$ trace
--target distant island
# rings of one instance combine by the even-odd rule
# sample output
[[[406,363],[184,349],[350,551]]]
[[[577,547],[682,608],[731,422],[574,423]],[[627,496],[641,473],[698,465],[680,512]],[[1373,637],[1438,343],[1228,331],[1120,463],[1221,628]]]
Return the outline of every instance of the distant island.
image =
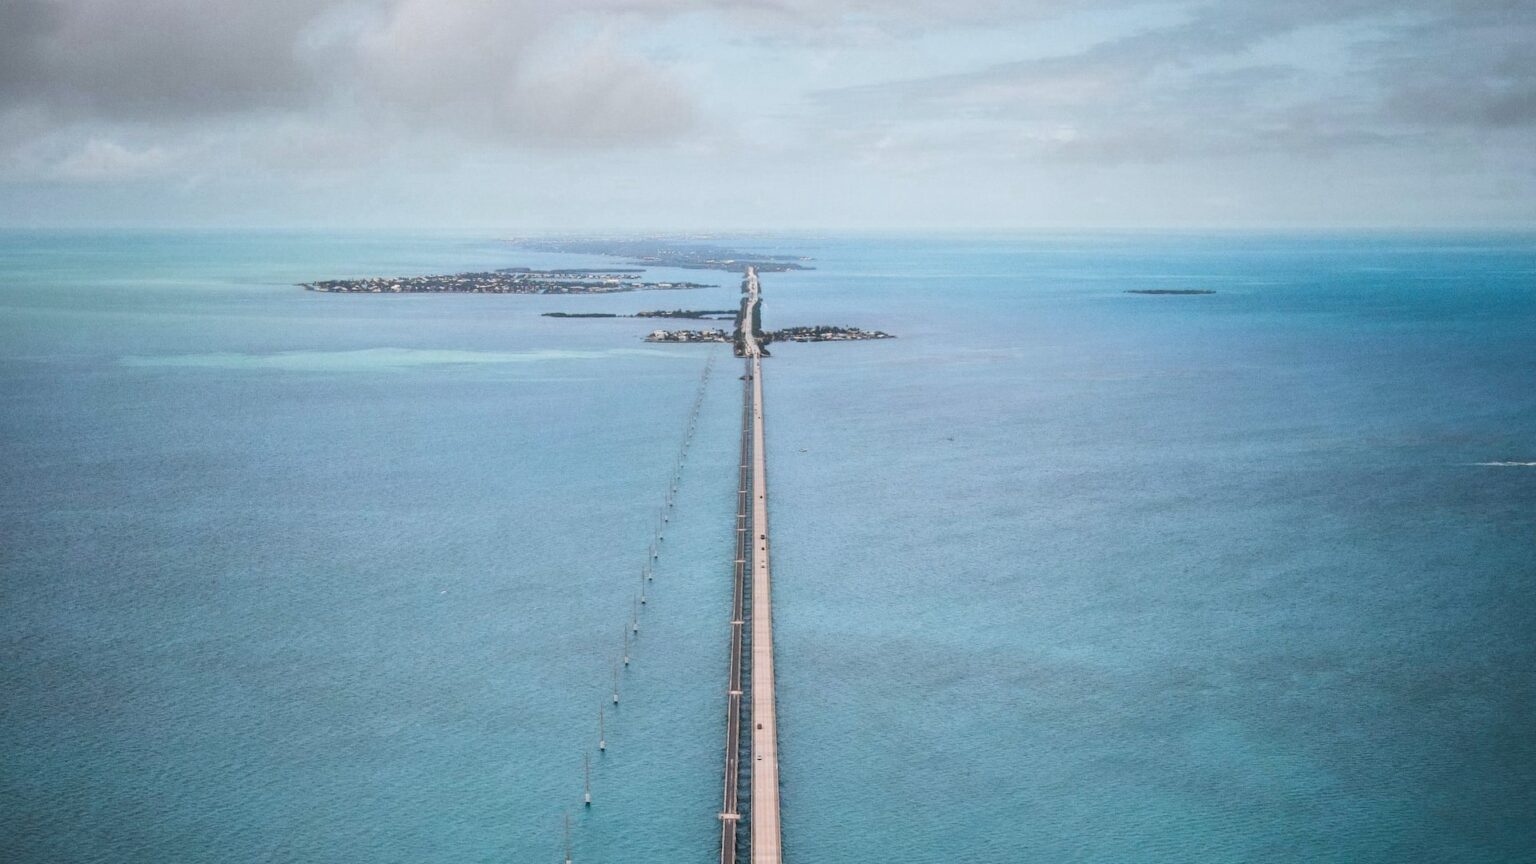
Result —
[[[1205,289],[1128,289],[1123,293],[1146,295],[1209,295],[1217,293],[1217,291]]]
[[[306,290],[327,293],[467,293],[559,295],[616,293],[645,290],[676,290],[697,289],[717,286],[688,282],[644,282],[635,278],[639,271],[626,269],[604,270],[579,269],[546,271],[523,268],[505,268],[497,271],[403,277],[373,277],[357,279],[326,280],[300,284]]]
[[[605,276],[625,274],[637,274],[645,272],[642,267],[587,268],[564,268],[553,271],[542,271],[524,267],[508,267],[506,268],[498,268],[496,272],[503,273],[522,273],[543,275],[582,276]]]
[[[534,238],[513,238],[509,242],[516,247],[530,251],[612,256],[627,259],[633,264],[651,267],[668,267],[686,269],[710,269],[744,273],[750,266],[761,272],[778,272],[814,269],[806,264],[810,259],[803,256],[753,253],[715,245],[656,239],[571,238],[565,239]]]

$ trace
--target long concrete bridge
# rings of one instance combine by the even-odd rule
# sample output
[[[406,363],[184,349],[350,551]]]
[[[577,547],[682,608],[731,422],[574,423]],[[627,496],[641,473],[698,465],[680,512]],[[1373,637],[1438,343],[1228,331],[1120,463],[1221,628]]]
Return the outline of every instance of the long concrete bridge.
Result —
[[[722,814],[721,864],[736,864],[737,833],[742,822],[738,785],[742,768],[739,760],[744,640],[749,639],[750,653],[749,691],[750,757],[746,768],[750,776],[750,796],[745,820],[750,840],[750,864],[782,864],[771,592],[771,577],[766,490],[767,482],[761,359],[764,355],[759,333],[760,284],[755,269],[748,266],[743,284],[743,303],[737,326],[737,349],[745,359],[743,423],[737,514],[737,537],[734,573],[730,686],[727,725],[725,793]],[[750,594],[750,615],[744,620],[745,595]],[[750,622],[750,637],[742,632]]]

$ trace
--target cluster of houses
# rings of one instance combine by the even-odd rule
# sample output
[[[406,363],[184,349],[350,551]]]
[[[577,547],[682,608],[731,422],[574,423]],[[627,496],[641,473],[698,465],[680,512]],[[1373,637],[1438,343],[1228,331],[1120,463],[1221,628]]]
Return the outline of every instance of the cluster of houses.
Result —
[[[856,327],[813,326],[811,327],[793,327],[776,330],[769,334],[770,341],[816,342],[831,341],[851,341],[895,338],[892,334],[876,330],[866,331]]]
[[[768,344],[775,341],[808,342],[853,341],[896,338],[891,334],[876,330],[863,330],[857,327],[813,326],[809,327],[790,327],[763,334],[761,341]],[[654,330],[644,340],[648,342],[685,343],[709,343],[734,341],[732,335],[724,330],[714,329],[710,330]]]
[[[727,331],[719,329],[709,330],[653,330],[644,340],[648,342],[667,343],[728,343],[732,341],[732,337]]]

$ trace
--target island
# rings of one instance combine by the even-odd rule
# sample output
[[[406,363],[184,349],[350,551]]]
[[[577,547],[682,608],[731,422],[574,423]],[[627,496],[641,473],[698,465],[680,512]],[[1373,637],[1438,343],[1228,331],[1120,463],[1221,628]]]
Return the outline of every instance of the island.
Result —
[[[868,331],[855,327],[817,326],[813,327],[793,327],[759,333],[758,341],[766,345],[776,341],[791,342],[813,342],[854,341],[896,338],[891,334],[880,331]],[[645,341],[661,343],[727,343],[735,341],[732,335],[723,330],[656,330],[645,336]]]
[[[1217,293],[1216,291],[1207,289],[1128,289],[1123,293],[1145,295],[1209,295]]]
[[[599,294],[649,290],[689,290],[716,286],[691,282],[641,282],[636,270],[533,270],[525,268],[507,268],[502,270],[438,275],[325,280],[300,284],[306,290],[325,293],[471,293],[553,295]]]
[[[771,331],[765,335],[765,341],[814,342],[875,340],[896,338],[891,334],[877,330],[863,330],[857,327],[822,326],[792,327]]]
[[[574,237],[570,238],[512,238],[508,242],[517,247],[531,251],[609,256],[628,259],[630,263],[650,267],[669,267],[683,269],[709,269],[745,273],[749,267],[761,272],[778,272],[813,269],[807,263],[810,259],[804,256],[747,252],[713,244],[678,239]]]
[[[737,310],[648,310],[636,313],[633,317],[646,318],[688,319],[711,320],[733,320]]]
[[[653,331],[645,337],[644,341],[656,343],[729,343],[733,341],[731,334],[724,330],[718,329],[709,330],[657,330]]]
[[[614,313],[584,313],[550,312],[541,313],[543,317],[562,318],[653,318],[699,320],[732,320],[735,310],[646,310],[629,315]]]

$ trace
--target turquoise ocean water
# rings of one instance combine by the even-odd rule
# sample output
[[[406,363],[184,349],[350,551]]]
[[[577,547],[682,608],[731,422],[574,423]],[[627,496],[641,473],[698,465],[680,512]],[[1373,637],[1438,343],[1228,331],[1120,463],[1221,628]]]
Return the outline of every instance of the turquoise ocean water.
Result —
[[[892,342],[777,346],[767,371],[786,861],[795,862],[1536,862],[1536,465],[1536,447],[1536,237],[1467,235],[1203,236],[1041,235],[738,241],[814,255],[818,270],[764,276],[766,324],[854,324],[898,333]],[[583,752],[591,752],[634,589],[708,348],[643,344],[651,320],[551,320],[538,312],[732,306],[736,277],[708,273],[709,291],[600,297],[324,296],[292,287],[307,278],[609,263],[597,258],[519,253],[488,237],[0,234],[0,862],[534,862],[560,859],[562,810],[572,810],[577,861],[710,862],[716,857],[740,369],[720,350],[605,754],[594,753],[593,810],[580,812]],[[1144,288],[1209,288],[1212,296],[1130,296]]]

